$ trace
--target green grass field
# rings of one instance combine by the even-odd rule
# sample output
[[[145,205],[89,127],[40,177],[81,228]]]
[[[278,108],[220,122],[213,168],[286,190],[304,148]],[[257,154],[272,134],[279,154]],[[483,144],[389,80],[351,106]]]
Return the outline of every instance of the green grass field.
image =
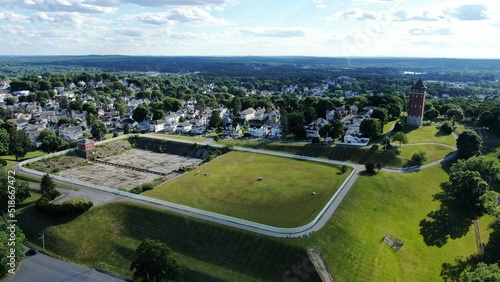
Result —
[[[306,247],[314,246],[324,257],[336,281],[442,281],[440,275],[442,263],[454,263],[455,258],[468,256],[476,252],[474,233],[470,231],[464,236],[449,240],[443,247],[426,246],[418,224],[431,212],[439,209],[439,203],[431,197],[440,191],[439,184],[447,180],[447,174],[438,166],[415,173],[380,173],[374,176],[361,176],[358,181],[325,227],[308,238],[294,239],[275,239],[209,223],[132,203],[120,202],[93,208],[86,213],[75,218],[52,219],[38,213],[26,202],[17,218],[30,241],[40,246],[39,235],[45,234],[47,249],[78,263],[90,266],[103,264],[109,270],[126,275],[131,274],[128,268],[136,247],[145,238],[160,239],[172,248],[174,258],[187,268],[185,281],[281,281],[283,273],[304,260]],[[397,252],[380,240],[386,232],[391,233],[405,241],[404,246]],[[487,235],[486,224],[481,218],[481,234]],[[425,179],[425,185],[419,184],[420,179]],[[39,196],[30,199],[31,204]]]
[[[328,225],[317,233],[312,235],[313,243],[322,254],[332,271],[335,281],[442,281],[440,275],[442,263],[454,263],[455,258],[468,256],[477,252],[474,233],[472,229],[463,237],[451,239],[442,247],[427,246],[421,234],[419,223],[432,211],[439,209],[439,202],[433,200],[433,195],[440,191],[440,183],[448,180],[447,174],[440,167],[432,167],[419,172],[407,174],[399,173],[380,173],[374,176],[361,176],[331,219]],[[404,241],[404,246],[396,252],[381,240],[386,232],[396,236]],[[485,224],[480,224],[483,234],[487,233]],[[304,247],[312,242],[301,242]]]
[[[456,140],[452,134],[446,135],[439,131],[440,125],[434,124],[430,126],[423,126],[416,128],[417,127],[403,126],[403,132],[406,133],[409,139],[410,143],[423,143],[428,142],[441,143],[453,146],[456,146]]]
[[[197,142],[207,142],[212,140],[214,139],[201,137],[191,136],[179,135],[175,134],[161,133],[152,133],[155,135],[171,138],[185,140]]]
[[[445,156],[454,151],[455,150],[449,147],[437,144],[413,145],[409,145],[404,145],[398,149],[400,153],[400,157],[404,159],[404,161],[408,162],[413,154],[421,151],[426,153],[427,161],[422,164],[427,164],[443,158]]]
[[[299,227],[312,221],[350,173],[351,169],[341,175],[339,166],[298,160],[281,157],[233,151],[220,157],[161,186],[147,192],[143,195],[253,221],[279,227]],[[258,182],[259,177],[264,179]],[[312,192],[317,193],[313,197]]]

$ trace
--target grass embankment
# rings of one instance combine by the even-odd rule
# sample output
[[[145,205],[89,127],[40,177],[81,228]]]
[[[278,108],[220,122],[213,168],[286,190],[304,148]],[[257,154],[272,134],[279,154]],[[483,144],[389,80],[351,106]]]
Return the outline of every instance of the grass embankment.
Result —
[[[147,192],[143,195],[189,206],[279,227],[298,227],[306,224],[313,220],[350,173],[351,167],[344,173],[340,173],[340,166],[266,155],[233,151],[222,156],[161,186]],[[262,176],[262,181],[257,180]]]
[[[174,257],[183,265],[188,268],[186,281],[281,281],[283,273],[304,260],[306,247],[314,246],[324,257],[336,281],[442,281],[440,275],[442,263],[453,263],[456,257],[466,257],[476,252],[474,233],[470,230],[465,236],[449,240],[443,247],[427,246],[424,240],[425,232],[421,232],[419,224],[431,212],[439,209],[439,202],[433,200],[433,196],[440,191],[439,184],[447,180],[447,174],[438,166],[410,174],[382,172],[374,176],[362,176],[324,228],[309,238],[293,239],[275,239],[193,219],[152,208],[124,202],[95,207],[77,218],[56,220],[37,213],[33,207],[25,208],[18,216],[18,220],[30,240],[41,245],[38,239],[41,233],[45,234],[47,248],[52,252],[89,266],[105,264],[107,269],[128,275],[130,261],[140,241],[147,237],[161,240],[172,248]],[[385,233],[391,233],[405,241],[403,247],[396,252],[381,240]],[[486,224],[481,220],[481,234],[487,235]],[[425,178],[425,184],[420,183]]]
[[[163,133],[152,133],[155,135],[176,139],[192,141],[197,142],[204,142],[213,141],[213,139],[212,138],[208,138],[193,136],[189,136],[173,134]]]
[[[79,217],[55,220],[36,212],[33,207],[26,208],[18,217],[18,221],[31,242],[40,244],[39,236],[45,233],[45,245],[48,250],[76,262],[90,266],[105,265],[106,269],[125,275],[132,275],[128,269],[136,248],[144,238],[154,238],[165,242],[173,251],[173,257],[187,268],[185,281],[279,281],[286,270],[291,270],[292,265],[301,263],[308,256],[302,248],[288,244],[291,239],[285,240],[275,239],[246,232],[177,215],[161,210],[127,202],[121,202],[93,208]]]
[[[443,247],[429,246],[424,242],[424,235],[428,240],[434,235],[420,229],[419,223],[431,212],[439,209],[440,202],[433,200],[433,196],[440,191],[440,183],[448,181],[448,175],[439,167],[433,167],[412,174],[382,172],[374,176],[361,176],[325,227],[311,237],[327,262],[336,281],[442,281],[440,274],[444,262],[453,264],[456,257],[466,257],[477,252],[474,233],[471,225],[469,232],[464,236],[454,239],[449,239]],[[405,241],[404,246],[397,252],[381,240],[386,232],[392,234]],[[455,236],[453,222],[443,222],[441,226],[433,226],[442,233],[438,236]],[[482,218],[481,223],[482,234],[487,235],[486,224]],[[301,242],[305,245],[311,242]]]

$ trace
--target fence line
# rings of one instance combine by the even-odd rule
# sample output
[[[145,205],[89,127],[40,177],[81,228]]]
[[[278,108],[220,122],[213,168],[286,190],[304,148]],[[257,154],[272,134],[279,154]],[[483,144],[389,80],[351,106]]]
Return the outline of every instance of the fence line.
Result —
[[[327,163],[333,163],[346,165],[354,168],[351,172],[327,203],[314,219],[307,224],[296,228],[277,227],[251,221],[191,207],[153,198],[148,197],[91,183],[81,181],[73,178],[69,179],[58,175],[50,174],[53,179],[68,183],[72,183],[86,187],[138,200],[156,204],[178,210],[190,213],[197,217],[207,218],[216,219],[220,221],[225,221],[269,232],[273,232],[277,235],[288,236],[301,233],[311,228],[317,223],[340,193],[344,188],[356,171],[355,166],[351,164],[328,160],[324,160],[303,156],[286,154],[277,152],[248,149],[249,148],[234,148],[237,150],[248,151],[256,153],[260,153],[306,160]],[[77,149],[70,149],[38,157],[21,162],[18,166],[20,171],[40,176],[43,176],[45,173],[24,167],[26,164],[30,163],[75,151]]]

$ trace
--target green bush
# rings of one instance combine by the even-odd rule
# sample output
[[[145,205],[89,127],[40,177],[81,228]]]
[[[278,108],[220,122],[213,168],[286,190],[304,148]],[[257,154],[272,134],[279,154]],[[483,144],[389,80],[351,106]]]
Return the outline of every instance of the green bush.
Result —
[[[451,134],[453,131],[453,127],[451,122],[447,121],[444,121],[440,129],[444,134]]]
[[[426,153],[422,151],[420,151],[418,152],[413,154],[411,158],[411,161],[412,165],[421,165],[427,160]]]
[[[83,213],[92,207],[93,203],[91,201],[85,202],[72,203],[54,204],[50,203],[50,199],[48,197],[42,196],[36,203],[35,207],[37,211],[49,215],[55,216],[78,215]]]

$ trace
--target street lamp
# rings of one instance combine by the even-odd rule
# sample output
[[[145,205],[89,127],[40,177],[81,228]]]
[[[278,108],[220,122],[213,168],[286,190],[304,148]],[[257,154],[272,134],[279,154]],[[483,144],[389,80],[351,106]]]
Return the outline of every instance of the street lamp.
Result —
[[[42,243],[43,249],[45,252],[45,247],[44,234],[42,234],[42,236],[38,239],[42,239]]]

